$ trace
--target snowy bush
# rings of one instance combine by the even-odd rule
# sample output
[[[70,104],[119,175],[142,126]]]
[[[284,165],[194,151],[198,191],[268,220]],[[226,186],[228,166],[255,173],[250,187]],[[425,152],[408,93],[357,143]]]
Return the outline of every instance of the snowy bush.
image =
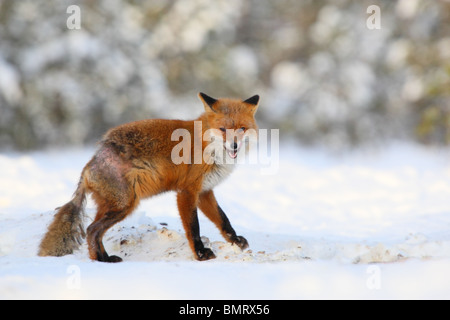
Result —
[[[31,149],[48,146],[93,143],[110,127],[124,122],[153,117],[193,119],[203,109],[196,98],[196,92],[203,91],[218,97],[228,96],[245,97],[258,93],[263,97],[258,117],[262,127],[281,128],[283,137],[292,136],[306,143],[323,143],[335,147],[340,147],[395,137],[399,137],[431,143],[450,143],[450,66],[449,3],[418,0],[385,1],[379,4],[381,16],[380,29],[370,30],[365,23],[370,16],[365,10],[373,3],[352,1],[226,0],[119,1],[49,0],[44,3],[28,0],[3,0],[0,5],[0,148]],[[80,8],[80,29],[68,29],[68,19],[72,19],[69,5]]]

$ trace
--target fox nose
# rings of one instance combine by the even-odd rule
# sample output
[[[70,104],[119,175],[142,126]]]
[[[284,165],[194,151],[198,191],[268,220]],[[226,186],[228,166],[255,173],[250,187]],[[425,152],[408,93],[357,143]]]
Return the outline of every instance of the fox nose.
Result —
[[[237,150],[238,148],[238,144],[236,142],[232,142],[234,143],[231,143],[231,147],[233,150]]]

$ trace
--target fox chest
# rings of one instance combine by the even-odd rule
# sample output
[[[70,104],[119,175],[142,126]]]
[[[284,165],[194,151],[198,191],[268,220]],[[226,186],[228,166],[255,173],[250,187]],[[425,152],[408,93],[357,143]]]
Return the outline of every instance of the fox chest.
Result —
[[[205,191],[213,189],[216,186],[229,176],[234,169],[234,165],[230,164],[224,164],[218,165],[216,164],[204,177],[202,187],[202,191]]]

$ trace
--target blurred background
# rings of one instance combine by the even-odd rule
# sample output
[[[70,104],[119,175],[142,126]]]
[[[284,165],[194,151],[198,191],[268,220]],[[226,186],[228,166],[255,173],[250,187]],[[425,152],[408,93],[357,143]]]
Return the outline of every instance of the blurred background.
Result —
[[[281,139],[293,139],[304,145],[322,145],[337,149],[401,139],[428,144],[449,145],[450,138],[450,2],[417,0],[382,1],[262,0],[94,0],[45,0],[0,0],[0,150],[31,150],[50,147],[81,146],[95,143],[108,128],[129,121],[153,117],[193,119],[203,110],[196,93],[202,91],[214,97],[238,97],[244,99],[259,93],[262,98],[257,116],[261,128],[279,128]],[[366,22],[372,18],[366,9],[372,4],[380,7],[380,29],[369,29]],[[80,29],[68,29],[68,23],[73,17],[67,10],[72,4],[80,7]]]

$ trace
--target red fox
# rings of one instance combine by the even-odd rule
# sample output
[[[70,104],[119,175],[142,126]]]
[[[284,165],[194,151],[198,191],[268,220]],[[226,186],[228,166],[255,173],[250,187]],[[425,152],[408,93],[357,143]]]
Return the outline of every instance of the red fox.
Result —
[[[168,191],[175,191],[177,195],[177,204],[186,236],[195,258],[201,261],[215,258],[213,251],[205,247],[201,240],[197,207],[217,226],[225,240],[238,246],[243,250],[248,247],[248,241],[243,237],[237,235],[224,212],[218,204],[212,189],[231,173],[234,166],[232,162],[223,160],[235,159],[244,147],[249,132],[256,132],[257,126],[254,116],[259,104],[259,96],[255,95],[244,101],[233,99],[216,99],[200,92],[198,96],[204,105],[205,111],[196,121],[167,120],[155,119],[137,121],[121,125],[110,130],[105,134],[96,153],[82,171],[78,186],[71,201],[58,209],[40,245],[39,256],[61,256],[73,253],[79,246],[86,235],[90,259],[105,262],[122,262],[120,257],[108,254],[103,246],[102,239],[107,230],[132,213],[141,200]],[[173,151],[179,142],[173,140],[172,133],[178,129],[191,134],[190,155],[195,153],[194,135],[199,134],[203,137],[200,142],[203,155],[200,161],[173,161]],[[95,219],[85,232],[83,225],[83,208],[88,192],[97,205],[97,213]],[[183,159],[188,158],[183,153]]]

